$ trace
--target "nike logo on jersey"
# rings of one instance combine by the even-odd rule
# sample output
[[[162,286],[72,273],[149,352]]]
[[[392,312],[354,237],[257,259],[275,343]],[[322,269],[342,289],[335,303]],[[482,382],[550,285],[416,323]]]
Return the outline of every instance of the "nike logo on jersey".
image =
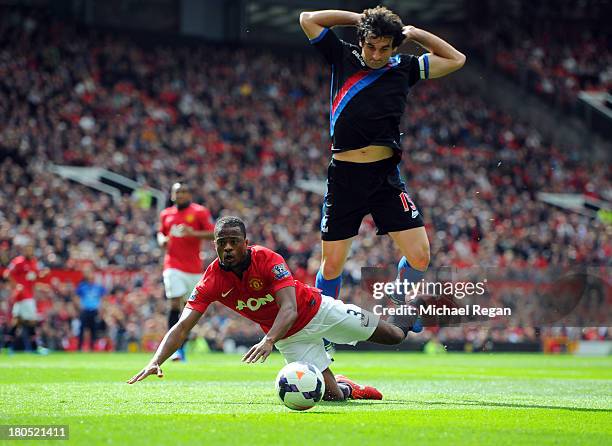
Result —
[[[228,295],[230,294],[233,289],[232,287],[231,289],[226,292],[222,292],[222,294],[221,292],[222,298],[224,298]]]
[[[416,211],[412,211],[411,214],[412,218],[415,218],[419,215],[419,211],[417,209]]]

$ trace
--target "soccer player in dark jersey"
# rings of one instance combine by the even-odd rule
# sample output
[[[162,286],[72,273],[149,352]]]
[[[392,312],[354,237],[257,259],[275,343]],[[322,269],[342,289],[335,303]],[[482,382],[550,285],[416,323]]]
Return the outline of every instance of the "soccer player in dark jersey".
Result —
[[[377,235],[389,234],[403,255],[398,265],[398,279],[414,282],[420,281],[429,264],[430,256],[429,244],[421,213],[408,194],[399,172],[399,163],[401,159],[400,119],[408,103],[407,95],[411,87],[421,80],[442,77],[463,67],[465,56],[439,37],[413,26],[404,26],[400,18],[387,8],[380,6],[360,13],[332,10],[300,13],[300,25],[314,47],[320,52],[331,67],[330,130],[332,158],[328,168],[327,191],[324,200],[321,228],[322,236],[322,260],[315,284],[327,295],[338,297],[342,280],[341,275],[353,239],[357,234],[363,217],[371,213],[378,230]],[[335,26],[357,26],[359,47],[340,40],[331,29]],[[406,41],[414,41],[429,52],[419,57],[400,53],[400,46]],[[403,303],[404,296],[390,296],[398,303]]]
[[[215,244],[218,258],[210,264],[188,301],[177,324],[168,331],[149,364],[127,382],[132,384],[151,375],[163,376],[161,366],[187,337],[189,332],[202,317],[210,303],[217,301],[245,317],[260,324],[265,336],[244,355],[243,361],[249,363],[266,360],[275,345],[287,362],[301,361],[312,364],[321,370],[325,379],[326,393],[323,398],[329,400],[360,399],[382,399],[382,394],[373,387],[359,385],[341,375],[334,376],[329,368],[332,360],[325,350],[322,341],[324,337],[336,343],[353,344],[366,340],[377,343],[390,345],[400,343],[408,333],[410,321],[394,325],[382,320],[379,316],[361,308],[321,294],[319,289],[306,285],[294,279],[283,258],[273,251],[262,246],[248,244],[245,225],[239,218],[230,216],[219,219],[215,226]]]

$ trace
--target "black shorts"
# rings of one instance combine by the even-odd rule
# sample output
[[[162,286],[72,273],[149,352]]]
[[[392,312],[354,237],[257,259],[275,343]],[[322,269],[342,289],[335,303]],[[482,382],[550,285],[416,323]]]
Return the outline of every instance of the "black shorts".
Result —
[[[332,159],[328,167],[327,190],[323,204],[321,226],[322,240],[327,241],[343,240],[357,235],[364,215],[371,214],[376,225],[378,235],[424,226],[420,211],[407,194],[405,185],[400,176],[398,158],[394,157],[371,163],[354,163]]]

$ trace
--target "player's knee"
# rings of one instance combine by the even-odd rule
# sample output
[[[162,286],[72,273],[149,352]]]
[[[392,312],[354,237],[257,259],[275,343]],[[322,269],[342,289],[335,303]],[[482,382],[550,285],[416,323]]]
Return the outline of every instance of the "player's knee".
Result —
[[[427,243],[414,248],[409,256],[406,256],[409,263],[411,267],[416,269],[420,271],[424,271],[428,268],[430,261],[430,249]]]
[[[324,259],[323,258],[321,270],[324,280],[331,280],[336,278],[341,275],[344,265],[339,259],[334,259],[329,257]]]

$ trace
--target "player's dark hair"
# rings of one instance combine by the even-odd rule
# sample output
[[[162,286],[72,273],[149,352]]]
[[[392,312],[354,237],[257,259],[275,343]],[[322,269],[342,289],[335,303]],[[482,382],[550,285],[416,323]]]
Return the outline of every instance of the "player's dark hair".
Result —
[[[214,235],[216,239],[218,234],[224,227],[239,227],[245,239],[246,237],[246,227],[244,222],[239,218],[235,216],[226,216],[221,218],[216,222],[214,230]]]
[[[190,192],[192,192],[192,186],[189,181],[185,180],[176,180],[172,185],[172,187],[173,189],[176,184],[179,184],[181,188],[185,188],[186,189]]]
[[[399,16],[384,6],[377,6],[377,7],[363,10],[363,17],[360,21],[357,27],[357,32],[360,43],[363,43],[368,35],[376,37],[385,37],[389,36],[393,38],[392,45],[393,49],[399,47],[405,38],[402,32],[404,26]]]

